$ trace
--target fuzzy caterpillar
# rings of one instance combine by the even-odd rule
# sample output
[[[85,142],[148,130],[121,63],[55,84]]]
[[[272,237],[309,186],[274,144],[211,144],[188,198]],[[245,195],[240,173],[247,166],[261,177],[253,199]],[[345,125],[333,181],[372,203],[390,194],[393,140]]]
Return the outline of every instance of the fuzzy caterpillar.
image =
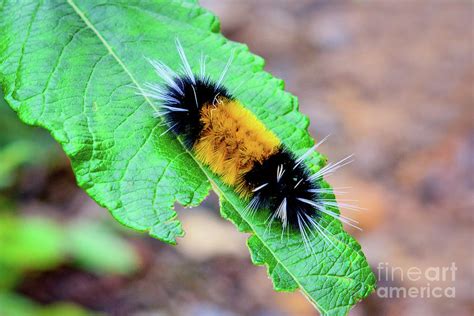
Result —
[[[329,242],[333,244],[327,235],[329,233],[320,222],[323,214],[336,218],[347,224],[358,228],[355,221],[330,210],[338,205],[336,200],[322,198],[327,193],[333,193],[330,189],[320,187],[317,182],[339,168],[351,162],[351,155],[334,164],[330,163],[312,175],[304,160],[326,139],[322,140],[300,157],[296,157],[276,136],[223,85],[224,80],[232,61],[232,55],[218,80],[214,81],[205,73],[205,58],[201,56],[199,75],[193,72],[180,42],[176,39],[176,47],[182,63],[182,68],[179,74],[160,61],[149,60],[151,64],[163,83],[159,84],[147,83],[142,94],[151,99],[158,101],[155,116],[160,117],[168,128],[165,133],[170,131],[182,140],[185,146],[194,154],[196,159],[220,177],[224,183],[232,187],[244,199],[249,201],[245,211],[252,214],[265,209],[269,210],[268,225],[272,224],[275,219],[281,222],[282,230],[297,229],[301,234],[306,248],[308,244],[309,234],[314,235],[314,230],[321,234]],[[345,204],[347,208],[357,210],[357,207]]]

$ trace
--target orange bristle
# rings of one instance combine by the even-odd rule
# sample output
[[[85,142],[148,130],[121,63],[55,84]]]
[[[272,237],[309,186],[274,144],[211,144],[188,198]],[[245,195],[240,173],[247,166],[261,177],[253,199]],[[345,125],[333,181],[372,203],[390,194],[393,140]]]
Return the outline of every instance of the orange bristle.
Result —
[[[206,104],[201,111],[201,121],[203,129],[194,147],[197,159],[209,166],[212,171],[221,176],[224,183],[236,187],[237,192],[243,197],[250,192],[243,182],[242,176],[250,170],[256,161],[261,162],[277,151],[280,144],[279,139],[263,125],[254,114],[242,106],[239,101],[219,97],[213,104]]]

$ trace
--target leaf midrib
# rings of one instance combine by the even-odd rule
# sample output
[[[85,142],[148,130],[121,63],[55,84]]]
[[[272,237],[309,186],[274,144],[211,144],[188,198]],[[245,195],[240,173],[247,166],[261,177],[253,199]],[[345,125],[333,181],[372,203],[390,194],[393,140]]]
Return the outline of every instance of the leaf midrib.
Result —
[[[155,106],[143,92],[144,92],[136,79],[123,62],[115,53],[112,48],[105,39],[80,9],[81,8],[77,7],[73,0],[67,0],[68,3],[88,27],[93,31],[115,60],[116,60],[140,91],[143,96],[153,109],[157,112],[157,108]]]
[[[91,29],[114,59],[115,59],[139,90],[146,101],[156,112],[157,108],[145,94],[142,88],[134,76],[131,72],[105,39],[75,3],[73,0],[67,0],[67,2],[86,25],[87,27]],[[309,297],[311,302],[317,306],[318,310],[326,312],[306,290],[292,273],[287,269],[285,264],[279,260],[277,256],[268,245],[256,232],[254,225],[241,216],[241,217],[252,229],[254,234],[264,245],[272,255],[285,269],[298,285],[301,291],[304,292],[305,296]],[[235,210],[239,210],[218,186],[209,175],[207,170],[200,164],[182,142],[178,137],[178,140],[182,147],[195,162],[206,176],[212,185],[232,206]],[[365,284],[364,282],[350,278],[352,280],[357,283]],[[346,244],[347,243],[340,242],[350,249],[353,249]]]

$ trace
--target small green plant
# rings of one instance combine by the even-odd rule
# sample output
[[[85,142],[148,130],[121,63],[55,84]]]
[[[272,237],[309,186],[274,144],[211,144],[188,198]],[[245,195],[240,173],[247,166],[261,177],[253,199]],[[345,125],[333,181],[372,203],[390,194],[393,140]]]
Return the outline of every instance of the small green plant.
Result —
[[[355,303],[369,295],[375,288],[375,278],[357,242],[344,231],[340,222],[333,220],[326,228],[339,242],[339,250],[325,243],[322,236],[314,237],[315,255],[308,255],[300,242],[282,243],[279,231],[267,231],[263,219],[245,213],[245,203],[204,166],[199,164],[171,134],[159,137],[166,129],[153,118],[150,101],[135,93],[145,82],[157,80],[145,57],[156,58],[177,69],[180,62],[173,45],[176,36],[189,45],[186,49],[189,60],[199,60],[202,51],[208,56],[207,73],[220,74],[231,51],[235,53],[232,69],[226,83],[244,104],[294,152],[303,152],[314,144],[307,132],[308,119],[299,113],[296,98],[283,91],[283,82],[263,71],[263,60],[249,52],[246,46],[228,41],[219,32],[219,23],[216,17],[192,1],[106,1],[100,2],[70,0],[60,3],[25,1],[21,6],[6,0],[0,6],[0,74],[7,102],[25,123],[46,128],[60,144],[70,159],[79,185],[98,203],[107,208],[118,221],[135,230],[148,231],[150,235],[173,245],[183,232],[173,205],[176,201],[185,206],[199,205],[212,187],[220,197],[222,216],[235,224],[240,231],[249,233],[248,245],[254,264],[265,265],[277,291],[301,290],[320,312],[326,315],[345,315]],[[325,158],[315,153],[311,158],[311,166],[315,171],[325,165]],[[80,248],[95,247],[94,242],[83,241]],[[301,236],[292,235],[290,240],[297,241]]]
[[[99,223],[86,222],[64,225],[49,219],[21,216],[0,209],[0,315],[50,315],[54,314],[63,315],[83,315],[87,313],[75,304],[57,303],[45,307],[35,303],[13,291],[16,286],[21,282],[25,273],[52,270],[63,264],[68,263],[95,274],[119,274],[126,275],[135,271],[138,267],[138,259],[133,249],[107,226]]]

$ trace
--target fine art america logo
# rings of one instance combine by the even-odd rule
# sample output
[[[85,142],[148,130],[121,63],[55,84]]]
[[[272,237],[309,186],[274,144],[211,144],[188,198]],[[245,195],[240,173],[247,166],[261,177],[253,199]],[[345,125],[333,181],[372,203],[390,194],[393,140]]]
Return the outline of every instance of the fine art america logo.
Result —
[[[382,298],[439,298],[444,297],[451,298],[455,298],[455,286],[454,288],[455,275],[457,268],[454,262],[449,266],[435,267],[429,267],[422,269],[418,267],[412,267],[405,269],[398,267],[390,266],[387,262],[382,262],[377,265],[378,278],[380,285],[377,289],[377,295]],[[409,287],[405,286],[393,286],[398,282],[407,282],[415,285]]]

